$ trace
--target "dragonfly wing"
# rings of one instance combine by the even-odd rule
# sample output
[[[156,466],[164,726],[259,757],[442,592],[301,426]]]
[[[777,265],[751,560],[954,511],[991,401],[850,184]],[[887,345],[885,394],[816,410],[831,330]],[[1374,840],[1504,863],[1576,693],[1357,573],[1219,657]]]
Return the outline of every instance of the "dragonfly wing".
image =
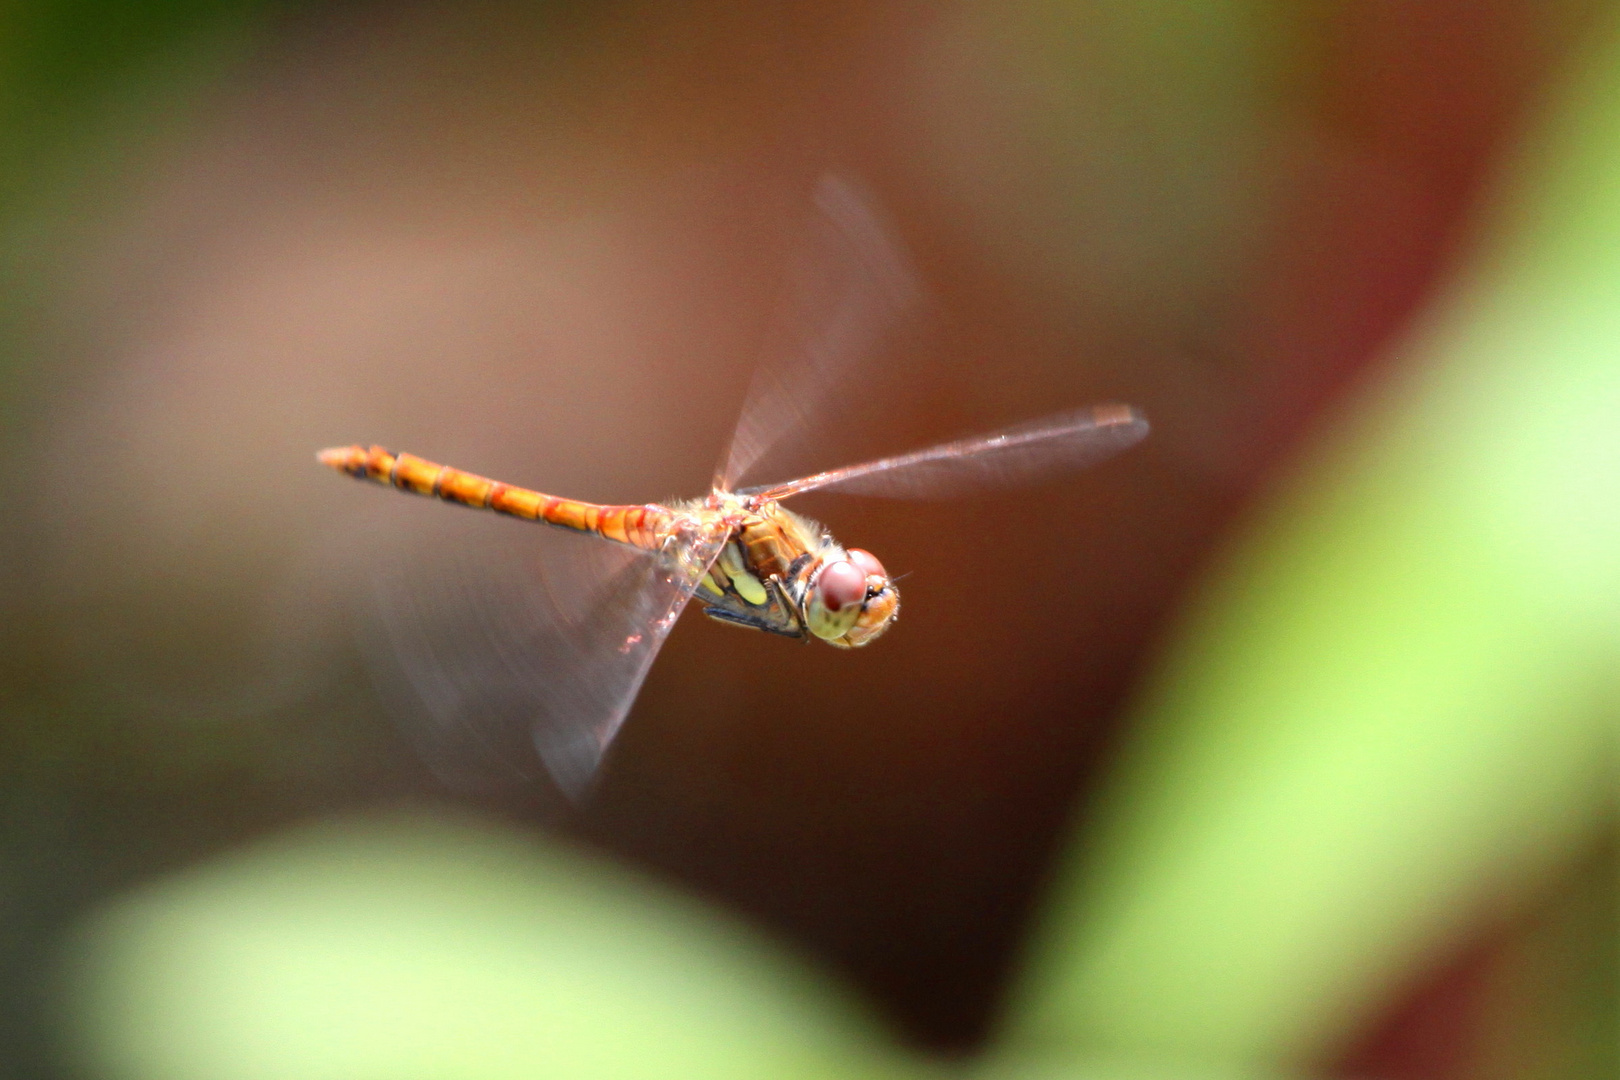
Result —
[[[1094,464],[1131,446],[1146,436],[1150,426],[1140,414],[1125,405],[1102,405],[1061,414],[976,437],[954,441],[923,450],[819,474],[783,484],[757,489],[768,499],[781,499],[810,490],[827,489],[852,494],[901,498],[934,498],[967,494],[1018,484],[1034,483]]]
[[[757,367],[731,444],[717,472],[716,486],[732,491],[751,469],[767,460],[774,447],[800,444],[808,432],[823,426],[853,380],[851,371],[876,350],[884,337],[922,297],[917,277],[892,232],[874,210],[870,199],[850,180],[829,174],[818,182],[804,250],[788,281],[776,340],[770,342],[765,360]]]
[[[501,525],[507,535],[468,544],[455,537],[471,523],[458,522],[377,575],[375,594],[382,629],[372,652],[380,683],[426,757],[444,779],[461,787],[530,779],[543,768],[567,797],[577,802],[587,794],[601,760],[628,713],[659,649],[720,546],[706,542],[691,544],[677,562],[590,537],[511,528],[512,522],[479,522],[475,525]]]

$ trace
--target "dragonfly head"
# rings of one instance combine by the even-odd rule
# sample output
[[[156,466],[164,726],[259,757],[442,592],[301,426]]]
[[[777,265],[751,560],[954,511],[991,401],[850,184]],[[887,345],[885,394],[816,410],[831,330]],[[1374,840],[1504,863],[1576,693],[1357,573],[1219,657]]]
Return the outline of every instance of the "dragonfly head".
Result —
[[[898,592],[880,562],[867,551],[849,548],[844,557],[824,561],[810,581],[806,596],[805,611],[810,633],[834,646],[849,648],[865,645],[882,634],[897,616],[899,605]]]

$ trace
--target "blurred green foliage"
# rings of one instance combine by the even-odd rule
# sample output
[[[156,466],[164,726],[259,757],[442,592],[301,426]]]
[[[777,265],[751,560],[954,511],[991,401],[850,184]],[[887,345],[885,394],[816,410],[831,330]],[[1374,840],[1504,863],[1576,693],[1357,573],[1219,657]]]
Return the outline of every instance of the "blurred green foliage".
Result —
[[[201,56],[195,47],[204,42],[243,41],[242,32],[250,26],[291,10],[296,5],[255,0],[182,0],[158,4],[132,4],[98,0],[40,3],[18,0],[0,9],[0,198],[8,202],[28,194],[31,186],[61,178],[39,164],[60,151],[114,101],[127,99],[134,89],[155,79],[185,73]],[[174,64],[183,56],[190,64]]]
[[[0,7],[0,293],[0,447],[20,435],[17,415],[33,397],[25,377],[38,366],[37,314],[68,249],[106,200],[95,195],[124,186],[127,170],[159,135],[184,122],[198,95],[189,92],[242,54],[261,21],[294,6],[251,0],[193,0],[156,4],[123,4],[101,0],[41,3],[20,0]]]
[[[26,105],[39,127],[61,120],[63,110],[87,105],[110,86],[131,75],[131,67],[186,38],[267,7],[259,0],[178,0],[172,3],[138,5],[96,0],[72,2],[9,4],[6,11],[7,101]]]
[[[914,1075],[901,1056],[830,987],[703,906],[653,887],[594,857],[546,847],[475,824],[431,819],[393,818],[339,823],[301,831],[146,893],[104,922],[86,948],[105,973],[81,1008],[102,1055],[95,1074],[153,1078],[402,1076],[464,1077],[613,1076],[799,1077]]]
[[[1620,50],[1606,34],[1556,96],[1501,187],[1476,261],[1399,346],[1400,374],[1347,404],[1339,424],[1242,537],[1169,655],[1142,707],[1131,755],[1071,859],[1008,1031],[1019,1052],[1070,1056],[1101,1047],[1152,1048],[1200,1061],[1311,1063],[1341,1045],[1420,958],[1455,946],[1483,920],[1513,909],[1590,847],[1612,808],[1616,649],[1620,641],[1620,277]],[[1601,983],[1608,1030],[1591,1041],[1583,1075],[1613,1074],[1614,970]]]

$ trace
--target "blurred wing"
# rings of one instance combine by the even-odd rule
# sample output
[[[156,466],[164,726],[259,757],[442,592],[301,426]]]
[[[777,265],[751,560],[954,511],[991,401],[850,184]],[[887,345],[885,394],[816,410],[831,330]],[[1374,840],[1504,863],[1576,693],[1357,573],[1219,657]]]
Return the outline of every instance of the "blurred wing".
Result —
[[[810,490],[829,489],[851,494],[903,498],[934,498],[966,494],[1012,485],[1037,482],[1099,462],[1145,438],[1150,426],[1135,410],[1123,405],[1102,405],[1058,415],[990,434],[943,444],[925,450],[835,470],[748,493],[777,501]]]
[[[596,538],[512,528],[513,522],[480,520],[455,526],[508,525],[498,542],[434,544],[429,558],[416,557],[380,577],[376,591],[381,618],[380,681],[440,778],[461,786],[533,778],[538,762],[573,802],[585,797],[604,753],[621,726],[661,646],[720,545],[692,544],[678,564]]]
[[[819,181],[814,198],[815,207],[804,252],[788,282],[780,338],[755,373],[731,445],[716,474],[716,486],[731,491],[775,447],[797,442],[827,419],[826,414],[855,383],[850,371],[877,348],[885,335],[921,297],[916,277],[891,232],[874,212],[870,200],[849,180],[828,174]]]

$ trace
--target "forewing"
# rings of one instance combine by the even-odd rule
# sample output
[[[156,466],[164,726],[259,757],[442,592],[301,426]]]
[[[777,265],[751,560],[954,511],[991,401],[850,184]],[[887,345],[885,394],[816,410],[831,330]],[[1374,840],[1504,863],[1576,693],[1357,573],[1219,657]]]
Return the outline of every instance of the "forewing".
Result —
[[[857,382],[852,371],[871,356],[921,296],[917,278],[888,225],[878,216],[869,197],[850,180],[830,174],[819,181],[800,256],[789,276],[774,334],[753,377],[731,445],[717,472],[716,485],[733,491],[757,465],[768,462],[774,449],[799,443],[810,432],[825,426],[838,404]]]
[[[1143,439],[1150,429],[1144,417],[1128,406],[1103,404],[902,455],[840,469],[757,490],[770,499],[781,499],[810,490],[827,489],[851,494],[903,498],[935,498],[967,494],[1049,479],[1102,461]]]
[[[719,546],[693,543],[682,561],[667,560],[603,540],[482,518],[455,522],[375,575],[380,629],[373,652],[378,679],[430,764],[451,784],[483,786],[532,777],[542,766],[563,793],[576,802],[586,796],[604,753],[619,730],[663,642]],[[457,542],[457,533],[481,533],[477,543]]]

